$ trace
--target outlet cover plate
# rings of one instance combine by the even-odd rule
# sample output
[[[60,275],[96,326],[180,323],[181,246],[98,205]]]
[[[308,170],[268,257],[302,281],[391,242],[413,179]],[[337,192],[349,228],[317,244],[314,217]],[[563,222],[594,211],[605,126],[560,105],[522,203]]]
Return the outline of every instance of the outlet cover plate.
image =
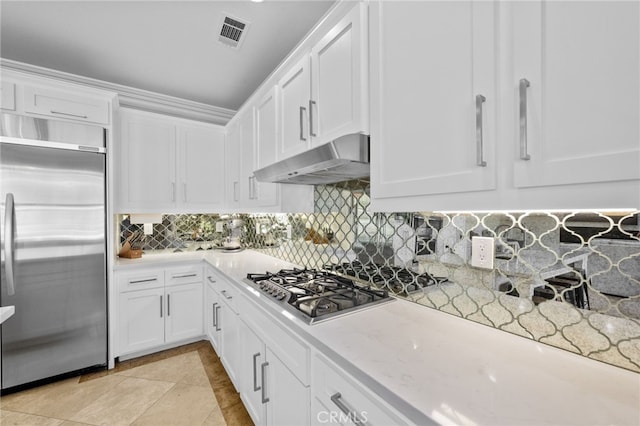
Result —
[[[495,247],[495,239],[492,237],[486,237],[474,236],[472,239],[472,243],[471,266],[486,269],[494,269]]]

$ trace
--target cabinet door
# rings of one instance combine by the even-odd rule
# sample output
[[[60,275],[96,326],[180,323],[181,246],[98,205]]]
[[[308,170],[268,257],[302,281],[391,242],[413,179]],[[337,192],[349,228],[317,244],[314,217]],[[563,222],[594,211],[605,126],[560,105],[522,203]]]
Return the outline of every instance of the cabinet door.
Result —
[[[223,208],[224,204],[225,160],[224,133],[223,128],[211,125],[197,125],[179,125],[178,130],[178,137],[180,181],[178,185],[178,198],[180,205],[190,211],[198,212],[207,211],[212,211]]]
[[[182,340],[202,335],[202,304],[203,288],[202,283],[194,283],[168,287],[166,289],[166,306],[165,339],[166,343]]]
[[[75,93],[41,87],[24,86],[24,107],[26,112],[60,118],[82,121],[104,124],[109,124],[109,103],[100,99],[94,99],[83,96],[79,96]]]
[[[280,139],[278,153],[278,160],[284,159],[309,149],[310,145],[309,122],[309,113],[311,90],[310,58],[307,54],[303,59],[290,69],[280,80],[278,84],[280,91]]]
[[[266,370],[264,376],[266,381],[261,384],[266,388],[267,408],[267,414],[266,425],[305,425],[310,424],[310,395],[309,388],[304,386],[276,355],[267,348],[267,361],[263,368]]]
[[[496,167],[494,159],[495,121],[495,76],[494,4],[490,2],[458,1],[452,2],[397,2],[383,1],[371,5],[371,69],[372,97],[371,101],[372,199],[487,190],[496,188]],[[476,103],[480,95],[486,100],[479,104],[482,114],[477,114]],[[482,132],[476,131],[480,123]],[[482,147],[478,138],[482,134]]]
[[[206,305],[204,321],[205,319],[205,330],[212,346],[218,355],[220,357],[222,353],[221,340],[221,330],[219,326],[219,322],[221,305],[221,301],[220,297],[211,284],[209,284],[205,287],[206,296],[205,301]]]
[[[241,146],[240,129],[237,121],[234,120],[233,123],[229,124],[226,129],[225,154],[226,170],[225,189],[226,207],[233,209],[237,209],[240,205],[240,177],[241,173],[240,170]]]
[[[255,168],[258,169],[274,163],[276,160],[276,154],[278,133],[277,124],[277,91],[275,87],[256,105],[256,128],[255,151],[256,155]],[[253,192],[254,197],[253,204],[257,207],[276,206],[278,202],[278,185],[271,183],[257,182],[254,177],[253,183],[254,187]]]
[[[10,82],[2,81],[0,84],[0,108],[8,110],[15,110],[16,106],[15,103],[15,84]]]
[[[175,141],[176,137],[174,124],[161,116],[126,110],[121,110],[121,139],[120,143],[121,159],[121,187],[123,198],[118,210],[122,212],[163,212],[174,208],[176,199]]]
[[[221,360],[229,377],[236,387],[236,389],[240,389],[239,372],[242,367],[240,360],[240,333],[239,329],[240,325],[240,321],[238,315],[232,311],[228,305],[224,301],[221,310],[221,314],[219,319],[221,332],[222,348]]]
[[[241,147],[241,169],[242,171],[240,181],[241,207],[247,207],[251,208],[276,206],[278,202],[278,184],[258,182],[253,174],[257,164],[254,128],[254,111],[251,107],[239,120]],[[263,120],[265,117],[266,111],[263,111]]]
[[[311,145],[316,146],[346,134],[362,132],[368,133],[368,26],[367,5],[359,2],[311,51],[312,79],[312,102],[309,107],[310,121]]]
[[[240,339],[241,343],[240,364],[240,370],[242,373],[240,377],[240,387],[239,392],[244,405],[255,424],[264,424],[265,418],[265,405],[263,404],[262,371],[261,366],[266,360],[265,346],[261,339],[242,321],[240,321]]]
[[[250,205],[254,199],[255,187],[255,178],[252,171],[255,169],[254,130],[254,109],[251,107],[243,111],[241,116],[238,120],[239,130],[240,154],[240,166],[241,170],[240,179],[241,206]]]
[[[536,1],[532,2],[516,2],[512,5],[513,51],[514,80],[510,91],[516,95],[514,105],[526,104],[526,113],[517,107],[514,122],[519,123],[526,118],[526,127],[516,125],[514,139],[518,153],[514,173],[516,187],[527,187],[640,179],[640,51],[640,2],[587,1],[575,2]],[[530,83],[522,89],[525,102],[520,95],[519,83],[522,78]]]
[[[120,355],[131,353],[162,345],[164,341],[164,318],[166,314],[164,306],[164,288],[156,288],[154,289],[126,292],[120,294],[119,312],[120,332]]]

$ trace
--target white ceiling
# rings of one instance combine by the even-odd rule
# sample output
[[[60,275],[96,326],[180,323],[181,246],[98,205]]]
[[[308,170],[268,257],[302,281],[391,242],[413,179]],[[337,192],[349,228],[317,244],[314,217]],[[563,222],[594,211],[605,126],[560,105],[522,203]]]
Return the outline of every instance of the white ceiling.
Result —
[[[333,4],[335,0],[274,1],[270,0],[255,4],[247,0],[225,1],[22,1],[0,0],[0,56],[4,58],[216,106],[236,110],[278,65]],[[250,23],[243,45],[238,51],[218,43],[220,14],[224,12]]]

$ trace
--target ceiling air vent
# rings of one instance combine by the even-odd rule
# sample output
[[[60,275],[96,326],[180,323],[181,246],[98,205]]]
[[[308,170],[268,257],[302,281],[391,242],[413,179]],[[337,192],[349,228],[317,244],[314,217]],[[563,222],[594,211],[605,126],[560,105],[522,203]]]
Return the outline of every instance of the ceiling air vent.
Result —
[[[229,14],[222,14],[221,16],[220,29],[218,41],[225,45],[236,49],[240,47],[244,40],[250,23],[228,15]]]

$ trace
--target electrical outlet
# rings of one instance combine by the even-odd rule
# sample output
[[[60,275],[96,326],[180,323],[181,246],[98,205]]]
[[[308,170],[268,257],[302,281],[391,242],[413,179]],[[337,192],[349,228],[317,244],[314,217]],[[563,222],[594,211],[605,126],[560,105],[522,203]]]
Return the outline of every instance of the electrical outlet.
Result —
[[[475,267],[486,269],[493,269],[494,265],[495,249],[495,239],[492,237],[486,237],[474,236],[472,239],[472,246],[471,265]]]

